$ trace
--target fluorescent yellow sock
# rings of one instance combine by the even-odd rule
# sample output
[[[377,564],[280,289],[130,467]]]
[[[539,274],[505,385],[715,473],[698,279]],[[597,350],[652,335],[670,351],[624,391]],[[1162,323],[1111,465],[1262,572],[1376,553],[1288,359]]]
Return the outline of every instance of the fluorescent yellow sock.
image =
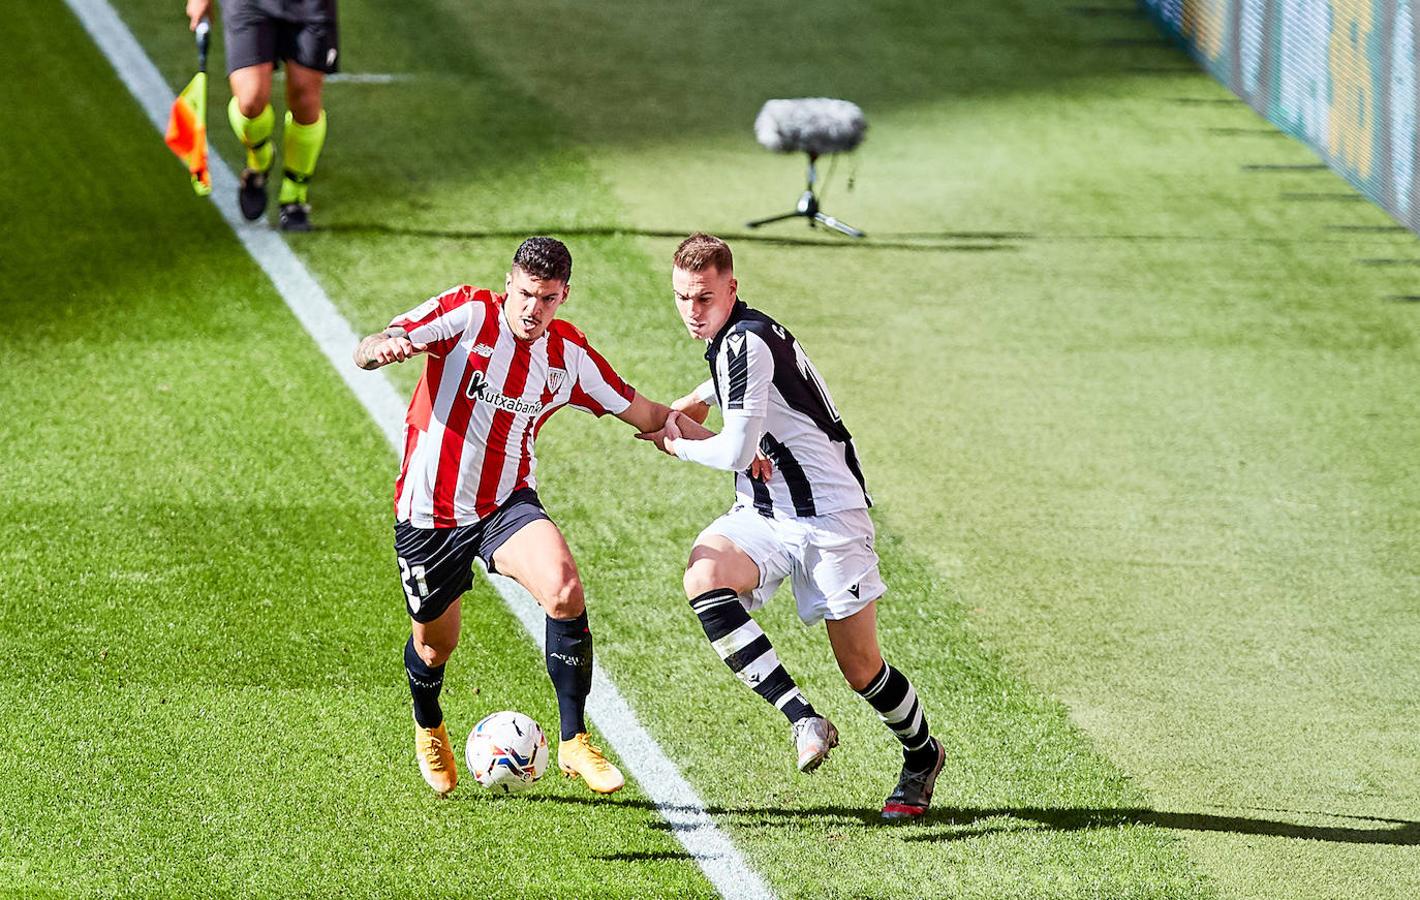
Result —
[[[228,114],[230,123],[234,132],[246,149],[246,167],[252,169],[264,172],[271,168],[274,151],[271,141],[274,130],[275,118],[273,108],[268,104],[255,118],[248,118],[241,113],[237,100],[234,96],[228,106]]]
[[[284,175],[280,190],[278,203],[282,204],[307,202],[307,185],[315,170],[317,161],[323,145],[327,128],[327,118],[323,109],[314,123],[304,124],[296,122],[290,112],[286,112],[283,142],[283,159]]]

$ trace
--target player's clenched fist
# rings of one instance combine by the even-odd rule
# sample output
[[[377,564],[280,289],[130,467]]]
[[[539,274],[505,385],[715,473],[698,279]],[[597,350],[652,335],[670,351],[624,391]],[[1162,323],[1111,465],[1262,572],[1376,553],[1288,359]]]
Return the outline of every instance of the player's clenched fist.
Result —
[[[370,370],[392,363],[404,361],[427,349],[427,344],[413,342],[403,333],[393,334],[387,332],[366,337],[355,350],[354,359],[359,368]]]

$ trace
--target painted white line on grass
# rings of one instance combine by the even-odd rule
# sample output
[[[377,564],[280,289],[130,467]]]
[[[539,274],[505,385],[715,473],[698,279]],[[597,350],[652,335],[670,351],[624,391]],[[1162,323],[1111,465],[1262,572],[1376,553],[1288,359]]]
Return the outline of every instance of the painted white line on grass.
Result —
[[[328,83],[339,84],[387,84],[412,80],[412,75],[393,73],[353,73],[339,72],[325,76],[324,81]],[[284,73],[279,69],[275,74],[276,80],[284,80]]]
[[[717,890],[725,897],[769,898],[774,895],[705,810],[704,803],[645,729],[600,667],[594,665],[594,685],[588,708],[589,715],[633,776],[646,792],[681,843]],[[364,372],[355,367],[350,355],[359,337],[280,235],[265,225],[243,220],[235,198],[238,179],[222,160],[214,155],[210,160],[214,204],[351,391],[370,414],[396,454],[401,453],[401,432],[405,404],[383,372]],[[174,91],[166,82],[107,0],[65,0],[160,133],[164,131]],[[543,612],[529,594],[509,579],[493,576],[489,580],[540,648],[545,643]]]

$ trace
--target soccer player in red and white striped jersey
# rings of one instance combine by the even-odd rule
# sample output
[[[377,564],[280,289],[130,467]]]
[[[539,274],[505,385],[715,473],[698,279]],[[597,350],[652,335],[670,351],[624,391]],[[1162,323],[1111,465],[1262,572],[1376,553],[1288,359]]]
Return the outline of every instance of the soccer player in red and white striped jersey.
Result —
[[[395,490],[395,547],[413,630],[404,655],[413,699],[417,756],[426,781],[441,795],[453,789],[458,777],[439,702],[445,663],[457,644],[460,626],[460,596],[471,588],[473,560],[522,584],[546,611],[546,664],[558,699],[561,729],[558,762],[565,774],[582,776],[593,791],[610,794],[625,783],[621,774],[588,739],[584,712],[591,681],[592,645],[579,573],[562,534],[542,508],[536,492],[535,437],[551,415],[566,405],[600,416],[611,413],[644,433],[662,428],[670,409],[638,394],[572,325],[555,318],[569,291],[571,256],[561,241],[534,236],[516,250],[502,295],[465,285],[455,287],[394,318],[386,330],[363,339],[355,352],[356,364],[368,370],[423,354],[428,358],[407,412],[403,459]]]

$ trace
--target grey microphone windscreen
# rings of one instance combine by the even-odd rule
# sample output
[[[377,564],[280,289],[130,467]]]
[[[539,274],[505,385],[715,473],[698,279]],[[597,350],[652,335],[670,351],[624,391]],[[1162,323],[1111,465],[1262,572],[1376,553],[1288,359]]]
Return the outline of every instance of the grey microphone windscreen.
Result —
[[[766,148],[780,153],[803,152],[819,155],[853,150],[862,142],[867,125],[861,108],[849,101],[829,98],[799,98],[795,99],[771,99],[765,103],[756,118],[754,127],[757,141]]]

